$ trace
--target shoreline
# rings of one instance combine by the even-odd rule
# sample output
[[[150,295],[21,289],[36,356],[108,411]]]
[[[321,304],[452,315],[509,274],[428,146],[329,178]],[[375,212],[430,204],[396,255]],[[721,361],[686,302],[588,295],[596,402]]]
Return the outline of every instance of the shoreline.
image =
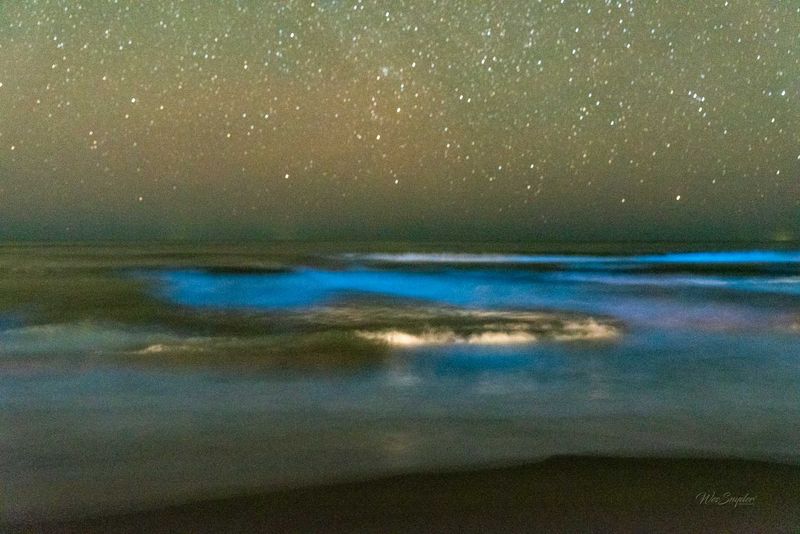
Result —
[[[581,531],[749,531],[796,532],[800,525],[800,465],[727,458],[608,457],[598,456],[554,456],[539,462],[510,466],[393,475],[357,481],[341,482],[190,502],[145,510],[69,519],[4,525],[9,532],[275,532],[308,531],[324,532],[371,531],[411,532],[428,531]]]

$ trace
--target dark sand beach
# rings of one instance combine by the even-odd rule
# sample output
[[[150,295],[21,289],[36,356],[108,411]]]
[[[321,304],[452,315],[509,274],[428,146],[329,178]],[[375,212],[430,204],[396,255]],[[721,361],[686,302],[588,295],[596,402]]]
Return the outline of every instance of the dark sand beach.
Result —
[[[800,530],[800,466],[735,459],[686,459],[561,456],[526,465],[465,471],[399,475],[369,480],[290,489],[175,505],[165,508],[81,518],[60,522],[7,525],[11,532],[421,532],[796,532]]]

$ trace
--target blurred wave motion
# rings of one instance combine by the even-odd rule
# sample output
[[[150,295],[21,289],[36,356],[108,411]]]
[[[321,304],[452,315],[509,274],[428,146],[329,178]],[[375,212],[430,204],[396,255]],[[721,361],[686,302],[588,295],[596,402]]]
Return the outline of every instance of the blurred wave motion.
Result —
[[[739,250],[608,246],[608,250],[477,250],[473,247],[410,251],[397,244],[386,249],[279,244],[261,247],[3,246],[0,254],[0,468],[5,475],[5,514],[12,517],[177,501],[241,490],[397,471],[538,458],[554,454],[677,454],[725,455],[799,462],[800,420],[800,252],[787,249]],[[132,498],[129,487],[142,489]]]

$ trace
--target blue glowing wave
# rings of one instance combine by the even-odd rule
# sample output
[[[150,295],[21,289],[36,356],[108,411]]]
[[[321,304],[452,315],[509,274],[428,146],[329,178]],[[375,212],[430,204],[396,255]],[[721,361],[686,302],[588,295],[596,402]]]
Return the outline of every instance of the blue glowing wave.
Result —
[[[223,274],[200,271],[167,271],[160,274],[164,296],[179,304],[198,307],[275,309],[304,308],[323,304],[335,298],[352,294],[361,294],[423,300],[458,306],[487,307],[564,302],[572,296],[569,288],[562,285],[553,285],[539,295],[531,293],[531,277],[523,273],[461,272],[418,273],[413,272],[356,270],[332,271],[304,268],[292,272],[257,275]]]
[[[444,270],[435,272],[353,269],[337,271],[308,268],[302,268],[291,272],[256,274],[236,274],[178,270],[162,272],[159,277],[163,294],[168,300],[191,307],[273,309],[300,309],[324,305],[346,296],[361,295],[419,300],[441,304],[470,308],[547,307],[592,312],[607,312],[613,303],[629,293],[613,296],[621,286],[644,288],[637,298],[648,300],[648,286],[672,289],[689,288],[795,296],[800,295],[800,276],[711,276],[699,274],[673,275],[634,274],[609,271],[597,272],[577,271],[534,273],[523,271]]]

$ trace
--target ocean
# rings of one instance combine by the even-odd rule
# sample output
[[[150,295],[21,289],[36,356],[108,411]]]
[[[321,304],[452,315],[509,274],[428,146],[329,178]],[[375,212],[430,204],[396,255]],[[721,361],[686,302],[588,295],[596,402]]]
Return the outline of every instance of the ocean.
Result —
[[[10,244],[0,247],[0,470],[2,474],[2,512],[7,518],[56,517],[239,494],[252,490],[367,477],[379,474],[513,463],[563,454],[734,457],[800,463],[800,247],[774,245],[610,244],[603,245],[361,244],[276,243],[244,246]]]

